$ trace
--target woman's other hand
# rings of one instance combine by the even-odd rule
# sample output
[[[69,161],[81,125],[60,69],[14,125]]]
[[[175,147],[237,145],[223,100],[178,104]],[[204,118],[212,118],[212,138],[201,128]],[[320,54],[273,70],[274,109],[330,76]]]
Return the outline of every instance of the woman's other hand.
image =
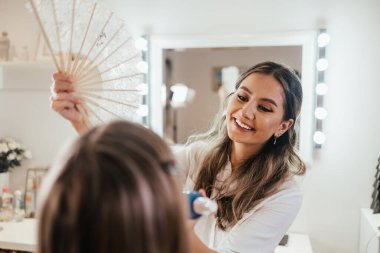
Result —
[[[72,76],[61,73],[55,73],[53,76],[54,82],[51,87],[51,94],[52,94],[50,98],[51,102],[51,108],[58,113],[64,118],[70,121],[78,133],[81,133],[87,130],[87,128],[85,124],[82,116],[78,109],[78,105],[82,103],[82,99],[76,96],[75,93]]]
[[[188,227],[188,232],[190,236],[191,250],[194,253],[215,253],[217,252],[207,247],[199,238],[195,233],[194,228],[195,224],[197,223],[198,219],[192,219],[187,221]],[[201,189],[197,192],[203,197],[207,197],[206,192],[204,189]]]

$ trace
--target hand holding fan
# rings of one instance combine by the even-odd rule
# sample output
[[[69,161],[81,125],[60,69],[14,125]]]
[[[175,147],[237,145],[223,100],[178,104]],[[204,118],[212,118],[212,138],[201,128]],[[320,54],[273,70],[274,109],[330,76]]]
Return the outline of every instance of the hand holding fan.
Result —
[[[138,87],[143,81],[143,73],[139,65],[144,67],[141,57],[141,52],[135,48],[133,39],[122,20],[116,17],[111,11],[92,0],[28,0],[31,8],[36,17],[44,39],[58,72],[63,73],[71,79],[73,87],[73,95],[84,102],[75,105],[83,118],[83,122],[87,127],[116,118],[131,118],[139,106],[141,98]]]

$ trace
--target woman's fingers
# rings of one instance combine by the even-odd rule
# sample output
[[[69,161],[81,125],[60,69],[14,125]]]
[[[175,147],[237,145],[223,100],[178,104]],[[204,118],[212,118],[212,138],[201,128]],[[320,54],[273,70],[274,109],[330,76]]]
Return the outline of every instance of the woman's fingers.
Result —
[[[72,80],[73,80],[73,76],[59,72],[54,74],[53,75],[53,79],[54,81],[51,87],[51,91],[54,95],[54,93],[65,92],[70,92],[74,91],[74,86]]]
[[[60,81],[58,80],[72,82],[73,78],[73,77],[74,76],[70,75],[60,72],[56,72],[58,73],[54,73],[53,76],[54,81]]]
[[[54,111],[59,112],[65,109],[74,109],[75,107],[75,103],[65,100],[61,100],[59,101],[52,101],[51,106],[51,107]]]
[[[82,101],[82,99],[75,96],[74,93],[66,92],[62,92],[58,93],[54,93],[50,98],[51,101],[67,101],[75,103],[81,103]]]
[[[67,100],[53,100],[51,104],[51,108],[55,111],[57,112],[65,118],[72,122],[77,122],[81,121],[82,118],[80,113],[77,109],[76,107],[76,103],[71,102]]]
[[[53,75],[53,83],[51,87],[51,95],[50,99],[51,103],[51,108],[58,113],[63,117],[71,122],[74,127],[78,133],[85,132],[88,128],[83,121],[83,117],[76,106],[83,102],[82,99],[75,96],[74,91],[75,91],[73,82],[74,76],[59,72],[54,74]]]
[[[207,197],[206,191],[203,189],[201,189],[198,191],[202,197]]]
[[[56,93],[63,92],[70,92],[74,91],[74,86],[72,82],[67,81],[57,80],[52,85],[52,92]]]

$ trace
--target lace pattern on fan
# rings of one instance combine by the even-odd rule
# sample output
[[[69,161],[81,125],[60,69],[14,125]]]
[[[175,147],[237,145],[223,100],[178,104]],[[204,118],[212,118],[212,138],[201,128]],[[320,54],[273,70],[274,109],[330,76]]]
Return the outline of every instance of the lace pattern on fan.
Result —
[[[126,26],[124,21],[114,15],[110,10],[93,0],[29,0],[30,8],[34,13],[38,21],[46,43],[52,53],[52,57],[58,71],[69,73],[73,76],[76,95],[83,98],[85,102],[81,104],[79,110],[85,118],[86,124],[91,125],[117,118],[133,118],[136,110],[142,102],[142,98],[136,87],[143,82],[143,73],[136,67],[142,59],[141,52],[135,48],[133,39]]]

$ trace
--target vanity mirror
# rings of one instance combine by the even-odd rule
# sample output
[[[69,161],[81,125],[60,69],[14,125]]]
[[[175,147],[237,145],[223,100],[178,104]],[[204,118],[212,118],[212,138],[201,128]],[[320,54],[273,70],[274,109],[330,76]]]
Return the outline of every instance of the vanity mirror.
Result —
[[[298,70],[302,78],[304,100],[300,118],[299,131],[299,152],[302,158],[308,163],[312,162],[313,141],[312,143],[315,76],[316,42],[316,31],[296,31],[298,32],[274,33],[267,33],[246,35],[155,35],[150,37],[150,63],[152,67],[150,73],[150,90],[149,97],[150,105],[151,127],[162,136],[178,143],[183,143],[191,132],[204,130],[210,122],[215,114],[219,109],[218,92],[214,90],[222,69],[231,65],[235,66],[240,71],[259,62],[269,60],[282,62]],[[195,90],[195,99],[185,107],[168,110],[168,99],[172,98],[174,92],[167,92],[171,86],[178,83],[184,83],[191,89]],[[207,76],[200,80],[201,75]],[[167,94],[170,98],[165,98]]]

